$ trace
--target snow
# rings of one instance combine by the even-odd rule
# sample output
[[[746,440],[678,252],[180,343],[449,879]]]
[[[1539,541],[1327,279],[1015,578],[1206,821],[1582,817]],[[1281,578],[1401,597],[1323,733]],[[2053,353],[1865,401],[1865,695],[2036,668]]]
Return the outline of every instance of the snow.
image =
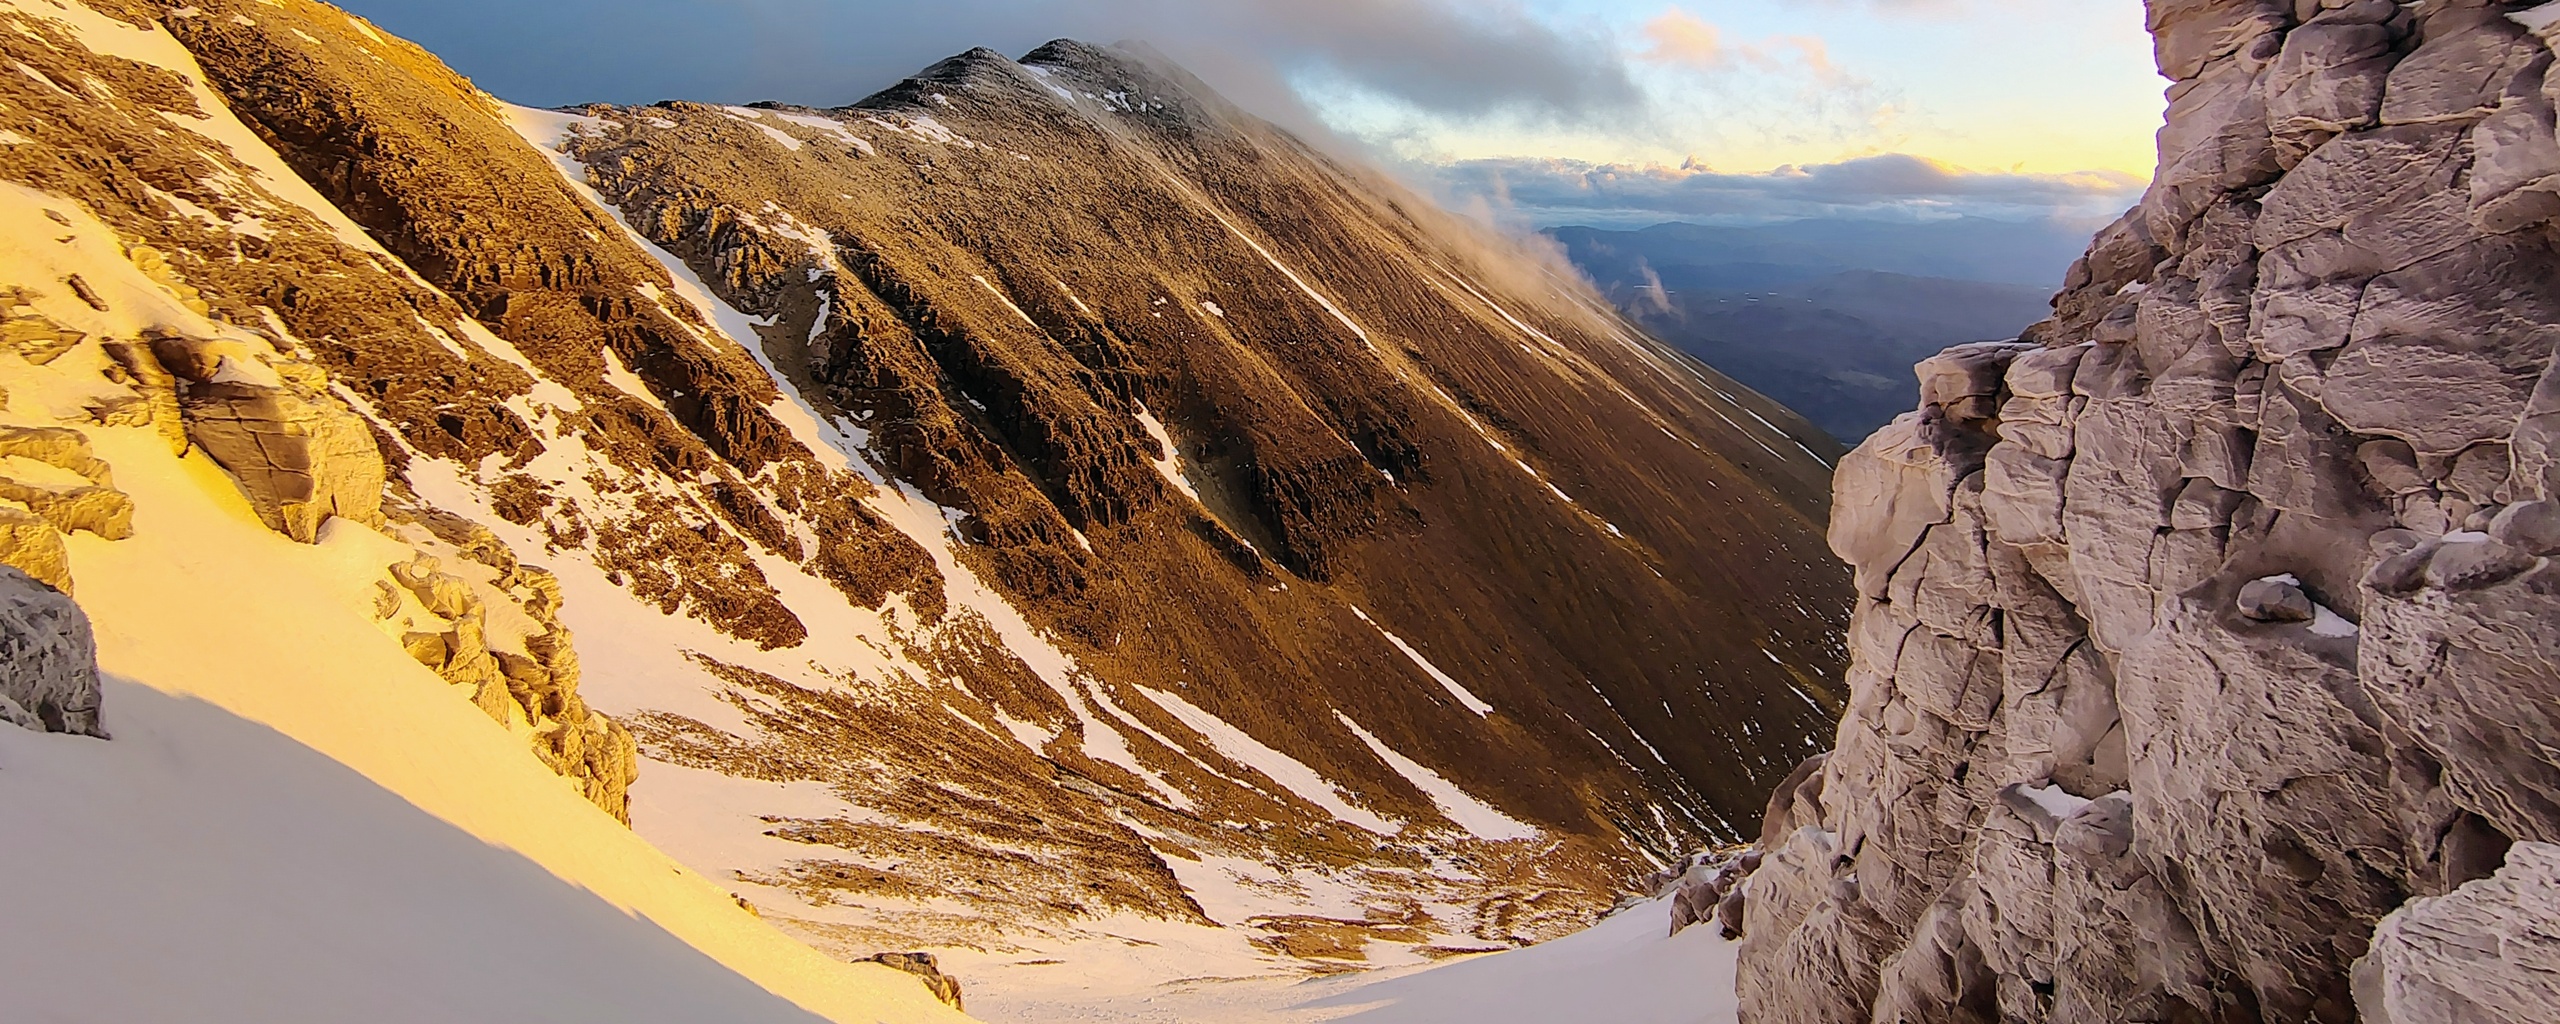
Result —
[[[1361,608],[1353,605],[1352,610],[1362,621],[1369,624],[1430,677],[1443,687],[1463,705],[1480,716],[1490,715],[1494,710],[1493,706],[1479,698],[1452,677],[1440,669],[1404,640],[1375,621]]]
[[[989,294],[1002,303],[1019,319],[1036,330],[1041,330],[1040,325],[1035,321],[1017,304],[1007,295],[981,275],[971,275],[971,279]]]
[[[197,1021],[442,1023],[457,1020],[814,1021],[818,1018],[707,957],[649,917],[638,917],[510,849],[471,834],[295,739],[213,703],[121,678],[110,681],[104,701],[117,738],[110,742],[0,728],[0,809],[13,838],[0,846],[0,870],[17,880],[0,934],[0,983],[9,987],[12,1019]],[[707,890],[709,883],[656,863],[627,835],[620,843],[634,872],[657,870],[656,887]],[[868,1022],[889,1011],[909,1020],[958,1019],[874,997],[841,1019]],[[476,742],[439,753],[414,740],[397,746],[457,767],[464,751],[507,756]],[[455,725],[502,737],[492,723],[427,714],[419,739]],[[565,828],[601,855],[607,821]],[[333,680],[295,674],[312,700]],[[563,813],[600,819],[594,810],[561,807]],[[881,975],[863,983],[895,986],[902,980]],[[714,910],[717,892],[690,901]],[[456,698],[432,695],[473,715]]]
[[[909,135],[927,142],[942,145],[954,145],[968,149],[979,148],[977,143],[953,131],[929,114],[888,113],[865,116],[864,120],[881,128],[896,133]]]
[[[2358,636],[2361,628],[2324,604],[2314,603],[2315,618],[2308,628],[2315,635],[2330,638],[2341,638]]]
[[[1044,988],[1006,986],[970,999],[989,1018],[1028,1024],[1318,1024],[1559,1024],[1594,1020],[1618,1024],[1733,1024],[1738,1016],[1734,982],[1738,943],[1725,941],[1711,928],[1694,927],[1668,937],[1669,900],[1638,903],[1577,933],[1539,945],[1430,963],[1410,963],[1359,973],[1310,978],[1300,974],[1240,973],[1230,960],[1196,964],[1185,980],[1129,990],[1121,977],[1086,978],[1083,965],[1017,969],[1004,980],[1015,982],[1023,970],[1071,971]]]
[[[1607,1020],[1612,1024],[1722,1024],[1736,1020],[1735,965],[1738,943],[1724,941],[1712,928],[1690,928],[1668,938],[1669,900],[1657,900],[1634,905],[1582,932],[1533,947],[1460,960],[1386,980],[1348,979],[1344,990],[1304,1000],[1298,1009],[1353,1011],[1336,1019],[1349,1024],[1544,1024],[1548,1022]]]
[[[2057,786],[2020,786],[2018,792],[2058,821],[2066,819],[2093,801],[2075,796]]]
[[[662,401],[646,383],[628,369],[615,351],[609,348],[601,349],[604,363],[603,376],[607,383],[631,397],[663,412],[667,411]]]
[[[1136,417],[1139,423],[1158,444],[1165,453],[1164,457],[1153,461],[1155,468],[1168,484],[1198,503],[1202,501],[1201,494],[1183,472],[1183,460],[1180,452],[1163,423],[1141,405],[1137,409]]]
[[[2536,7],[2510,13],[2508,17],[2529,30],[2539,33],[2556,25],[2560,25],[2560,3],[2546,3]]]
[[[1342,789],[1305,764],[1265,744],[1227,722],[1172,693],[1141,686],[1138,690],[1189,728],[1201,735],[1219,754],[1237,765],[1255,770],[1290,793],[1333,814],[1337,819],[1380,835],[1397,835],[1404,826],[1350,803]]]
[[[2327,638],[2343,638],[2358,636],[2361,628],[2325,604],[2314,601],[2314,620],[2306,627],[2315,635]],[[2444,540],[2449,543],[2486,541],[2490,538],[2484,533],[2458,532],[2446,534]],[[2286,573],[2261,578],[2260,582],[2275,583],[2299,587],[2303,585],[2296,574]]]
[[[1373,752],[1429,798],[1445,817],[1478,838],[1495,841],[1531,839],[1540,835],[1541,831],[1507,815],[1467,793],[1444,777],[1394,750],[1337,709],[1336,718],[1366,744]]]
[[[9,929],[0,929],[0,982],[35,1019],[387,1021],[553,1018],[810,1020],[784,997],[835,1021],[955,1020],[895,975],[831,962],[738,909],[721,887],[690,872],[587,803],[514,737],[408,655],[369,618],[371,583],[409,547],[359,526],[333,520],[319,545],[299,545],[264,528],[226,473],[199,453],[181,459],[149,428],[87,428],[136,506],[136,536],[113,543],[83,533],[69,539],[81,603],[92,617],[110,690],[104,706],[113,742],[0,731],[0,814],[13,824],[0,863],[8,878],[44,880],[11,896]]]
[[[199,338],[218,339],[216,349],[228,358],[273,351],[265,340],[238,328],[216,323],[184,306],[177,297],[141,272],[124,256],[125,245],[113,230],[72,199],[0,181],[0,267],[9,283],[27,290],[30,303],[59,324],[98,337],[132,338],[154,329],[167,329]],[[77,274],[109,310],[95,310],[62,282]],[[84,418],[76,408],[59,413],[66,419]],[[99,380],[96,385],[106,393],[121,392]],[[61,216],[65,224],[47,216],[48,212]]]

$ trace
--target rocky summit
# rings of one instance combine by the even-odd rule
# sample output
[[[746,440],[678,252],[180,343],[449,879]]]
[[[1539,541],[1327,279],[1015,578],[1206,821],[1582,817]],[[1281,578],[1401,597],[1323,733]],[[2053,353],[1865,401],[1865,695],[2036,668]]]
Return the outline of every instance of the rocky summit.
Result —
[[[1829,539],[1857,576],[1847,711],[1833,751],[1803,764],[1772,798],[1739,912],[1744,1021],[2519,1022],[2551,1019],[2560,964],[2547,881],[2560,835],[2555,570],[2560,316],[2560,149],[2552,132],[2560,6],[2444,0],[2150,0],[2159,68],[2172,82],[2158,174],[2140,206],[2099,235],[2056,299],[2055,316],[2015,343],[1958,347],[1919,365],[1921,404],[1840,463]]]
[[[1110,953],[1169,978],[1245,965],[1315,971],[1508,946],[1579,929],[1636,879],[1697,846],[1753,836],[1765,791],[1819,745],[1841,703],[1850,581],[1821,548],[1835,449],[1799,417],[1631,328],[1580,277],[1240,111],[1152,52],[1057,41],[1019,58],[971,50],[850,106],[511,107],[365,21],[311,0],[0,2],[0,225],[9,245],[0,373],[0,551],[22,591],[82,595],[112,676],[153,648],[159,604],[212,577],[174,566],[151,588],[113,575],[147,546],[254,522],[277,538],[275,591],[211,599],[281,607],[290,587],[380,634],[327,656],[370,665],[378,646],[501,726],[541,766],[764,919],[843,961],[924,948],[1040,964]],[[10,717],[96,732],[94,690],[11,684]]]

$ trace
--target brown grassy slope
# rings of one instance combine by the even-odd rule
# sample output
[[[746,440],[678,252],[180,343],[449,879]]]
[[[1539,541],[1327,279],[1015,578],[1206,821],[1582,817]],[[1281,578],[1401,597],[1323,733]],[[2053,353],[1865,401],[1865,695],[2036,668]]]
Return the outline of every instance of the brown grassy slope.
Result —
[[[1825,715],[1789,688],[1821,692],[1838,667],[1830,635],[1843,587],[1819,547],[1826,470],[1714,390],[1779,423],[1798,421],[1715,375],[1631,340],[1587,291],[1474,237],[1374,179],[1347,171],[1178,76],[1119,52],[1058,43],[1017,64],[983,50],[960,56],[857,106],[828,112],[870,148],[783,119],[694,105],[590,110],[609,125],[578,148],[605,193],[753,312],[781,314],[774,338],[818,337],[803,371],[858,422],[875,422],[901,465],[933,465],[931,432],[910,424],[938,404],[997,442],[1046,503],[1089,532],[1102,557],[1083,559],[1063,537],[997,537],[988,561],[1113,681],[1173,688],[1314,764],[1375,776],[1375,764],[1327,710],[1348,709],[1387,741],[1537,819],[1605,833],[1647,801],[1688,788],[1737,817],[1758,785],[1807,750]],[[1213,475],[1206,510],[1158,486],[1139,459],[1153,453],[1131,416],[1141,401]],[[1480,724],[1345,607],[1356,602],[1504,712]],[[840,273],[795,238],[771,229],[786,224],[824,230]],[[1254,248],[1259,245],[1360,327],[1365,342]],[[1630,726],[1680,768],[1676,783],[1653,767]],[[945,498],[1001,525],[1024,512],[966,504],[958,487]],[[1230,534],[1252,542],[1278,564],[1231,558]],[[811,323],[817,303],[794,295],[826,292],[831,321]],[[1127,110],[1082,96],[1129,95]]]

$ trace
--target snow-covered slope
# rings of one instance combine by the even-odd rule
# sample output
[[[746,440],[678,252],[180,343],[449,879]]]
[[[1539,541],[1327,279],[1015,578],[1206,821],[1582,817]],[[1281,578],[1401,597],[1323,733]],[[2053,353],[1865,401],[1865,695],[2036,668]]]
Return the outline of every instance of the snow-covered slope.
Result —
[[[498,714],[405,650],[400,628],[442,620],[392,582],[425,549],[453,552],[413,516],[344,514],[319,521],[314,543],[297,543],[269,521],[256,465],[216,463],[214,434],[176,455],[171,430],[203,429],[221,384],[282,404],[317,372],[268,332],[234,327],[149,249],[69,196],[14,184],[0,186],[0,274],[12,288],[12,342],[46,323],[46,344],[0,352],[0,476],[11,482],[0,511],[45,521],[37,536],[63,548],[76,595],[96,630],[114,741],[7,731],[0,739],[0,874],[17,881],[0,934],[0,979],[11,1019],[277,1021],[517,1019],[959,1021],[906,974],[832,961],[756,919],[723,889],[647,845],[528,744],[537,722]],[[380,253],[328,209],[236,120],[195,117],[228,161],[241,196],[300,211],[307,236],[360,255]],[[76,7],[12,0],[0,12],[39,32],[191,79],[193,62],[168,38]],[[171,356],[207,354],[216,367],[186,403],[157,404],[140,354],[154,345]],[[490,636],[537,627],[512,603],[442,593]],[[302,468],[325,483],[347,460],[315,448]],[[328,420],[265,423],[277,444]],[[292,229],[276,223],[242,235],[270,241]]]
[[[1602,1020],[1612,1024],[1732,1024],[1738,1019],[1733,987],[1738,944],[1721,938],[1712,927],[1693,927],[1668,936],[1669,899],[1635,903],[1579,932],[1523,949],[1327,977],[1223,977],[1207,974],[1133,988],[1120,979],[999,988],[977,1004],[989,1020],[1168,1024],[1541,1024]]]
[[[561,782],[515,739],[385,637],[366,612],[380,567],[412,556],[408,546],[346,520],[333,520],[319,545],[299,545],[263,527],[222,470],[200,455],[179,459],[147,428],[99,428],[88,433],[137,507],[132,539],[73,538],[80,599],[98,634],[114,742],[12,735],[1,767],[13,840],[0,846],[0,875],[44,881],[10,904],[9,990],[62,993],[54,1012],[96,1019],[440,1020],[549,1016],[540,1007],[620,1006],[638,1020],[803,1019],[809,1010],[838,1021],[957,1019],[903,974],[830,961],[743,911],[726,891],[657,851]],[[138,1000],[130,1014],[102,1012],[81,1001],[103,991]]]
[[[745,915],[715,886],[654,851],[559,785],[432,679],[304,676],[314,659],[281,657],[253,684],[195,698],[114,677],[104,694],[115,723],[113,742],[0,728],[0,816],[10,822],[0,872],[15,881],[0,936],[0,985],[10,993],[0,1017],[25,1024],[102,1021],[438,1024],[474,1020],[809,1023],[960,1020],[903,974],[830,962]],[[279,692],[327,692],[327,684],[358,690],[319,714],[278,713],[281,723],[327,746],[319,750],[243,714],[274,710]],[[351,753],[379,782],[331,755]],[[149,661],[126,642],[117,662]]]

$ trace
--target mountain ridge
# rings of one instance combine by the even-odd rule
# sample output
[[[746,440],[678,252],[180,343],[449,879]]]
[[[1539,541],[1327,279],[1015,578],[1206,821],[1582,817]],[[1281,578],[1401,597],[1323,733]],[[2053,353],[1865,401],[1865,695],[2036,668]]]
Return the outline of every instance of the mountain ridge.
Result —
[[[847,109],[664,105],[533,112],[491,100],[426,54],[322,3],[97,1],[124,29],[36,0],[10,0],[11,52],[42,72],[6,82],[1,172],[42,209],[97,218],[81,272],[118,292],[31,274],[32,307],[81,338],[10,378],[9,422],[79,433],[149,431],[303,543],[361,527],[401,553],[359,591],[388,651],[420,663],[598,803],[681,857],[792,934],[842,958],[935,946],[1020,996],[1042,951],[1133,974],[1328,970],[1542,938],[1578,927],[1627,883],[1702,840],[1742,837],[1762,787],[1827,729],[1840,650],[1822,623],[1843,581],[1816,556],[1828,468],[1801,419],[1631,329],[1579,284],[1125,52],[1060,42],[1015,61],[973,50]],[[188,310],[141,324],[82,319],[133,303]]]

